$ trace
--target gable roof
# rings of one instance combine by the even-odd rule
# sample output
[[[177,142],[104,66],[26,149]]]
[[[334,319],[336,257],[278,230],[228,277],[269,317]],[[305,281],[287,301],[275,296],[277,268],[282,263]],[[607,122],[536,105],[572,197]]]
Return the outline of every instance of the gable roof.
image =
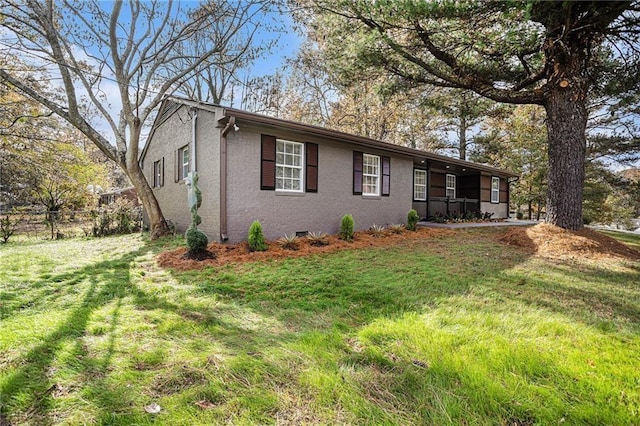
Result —
[[[142,157],[153,134],[153,129],[167,118],[168,114],[172,114],[177,108],[170,106],[170,102],[214,112],[223,110],[222,116],[218,121],[224,125],[232,116],[237,120],[258,124],[272,129],[284,129],[308,134],[338,142],[345,142],[366,148],[371,148],[392,153],[404,155],[435,163],[457,166],[462,169],[468,168],[506,177],[517,177],[518,175],[512,172],[487,165],[454,158],[426,151],[402,146],[319,126],[281,119],[233,108],[220,106],[178,97],[171,97],[166,99],[161,106],[158,115],[148,138]]]

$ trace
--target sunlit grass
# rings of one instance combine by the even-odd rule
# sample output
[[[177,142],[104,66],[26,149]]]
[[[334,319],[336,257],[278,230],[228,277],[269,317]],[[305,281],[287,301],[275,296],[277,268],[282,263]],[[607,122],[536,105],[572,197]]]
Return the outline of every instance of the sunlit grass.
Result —
[[[162,270],[155,265],[154,254],[180,243],[172,239],[151,243],[141,236],[13,244],[0,248],[0,419],[17,424],[333,424],[640,424],[640,264],[631,262],[556,262],[533,257],[497,242],[498,229],[459,230],[448,236],[375,249],[345,251],[334,254],[181,273]],[[159,414],[146,413],[144,407],[155,402],[163,408]],[[640,245],[640,237],[625,235],[624,242]]]

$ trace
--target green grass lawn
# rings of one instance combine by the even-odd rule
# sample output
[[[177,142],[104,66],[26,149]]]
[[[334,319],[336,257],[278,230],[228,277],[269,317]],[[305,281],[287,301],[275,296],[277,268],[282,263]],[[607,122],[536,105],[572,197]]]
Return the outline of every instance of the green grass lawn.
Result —
[[[214,424],[298,424],[501,425],[564,424],[621,425],[640,424],[640,264],[629,262],[563,262],[540,259],[499,243],[495,237],[499,229],[458,230],[445,237],[412,241],[377,249],[350,250],[326,255],[189,272],[170,272],[156,266],[153,255],[181,243],[175,240],[151,242],[140,236],[0,245],[0,424],[156,424],[179,425]],[[154,402],[162,408],[159,414],[148,414],[144,408]],[[639,236],[623,235],[625,243],[639,245]]]

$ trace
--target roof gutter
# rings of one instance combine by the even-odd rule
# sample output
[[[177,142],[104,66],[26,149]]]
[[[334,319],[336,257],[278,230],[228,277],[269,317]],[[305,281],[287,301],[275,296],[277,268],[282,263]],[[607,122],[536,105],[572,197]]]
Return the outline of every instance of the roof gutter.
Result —
[[[227,136],[230,130],[236,128],[236,118],[232,115],[221,132],[220,145],[220,240],[224,242],[228,241],[227,218],[227,140]]]

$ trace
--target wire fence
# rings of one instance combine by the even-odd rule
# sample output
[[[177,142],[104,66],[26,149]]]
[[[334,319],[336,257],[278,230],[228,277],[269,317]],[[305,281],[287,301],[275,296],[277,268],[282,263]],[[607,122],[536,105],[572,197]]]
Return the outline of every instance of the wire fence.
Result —
[[[117,204],[91,210],[73,211],[45,211],[33,209],[21,208],[4,211],[0,211],[0,242],[7,242],[9,238],[17,240],[48,239],[59,239],[85,237],[91,236],[98,237],[116,234],[124,234],[138,231],[143,228],[142,208],[123,205]]]

